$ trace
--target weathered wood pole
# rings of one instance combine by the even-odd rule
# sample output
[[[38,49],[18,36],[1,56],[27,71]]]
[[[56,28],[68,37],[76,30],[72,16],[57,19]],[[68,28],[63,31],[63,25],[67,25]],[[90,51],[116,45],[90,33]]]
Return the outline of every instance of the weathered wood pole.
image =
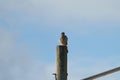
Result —
[[[59,45],[56,47],[56,79],[59,80],[67,80],[67,74],[68,76],[67,71],[67,52],[68,54],[67,46]]]

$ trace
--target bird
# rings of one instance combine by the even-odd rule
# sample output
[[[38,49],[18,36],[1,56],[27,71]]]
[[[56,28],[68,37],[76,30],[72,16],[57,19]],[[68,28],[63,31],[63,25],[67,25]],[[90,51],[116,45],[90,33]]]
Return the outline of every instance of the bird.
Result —
[[[64,46],[67,46],[67,43],[68,39],[64,32],[61,32],[61,35],[59,39],[60,44]]]

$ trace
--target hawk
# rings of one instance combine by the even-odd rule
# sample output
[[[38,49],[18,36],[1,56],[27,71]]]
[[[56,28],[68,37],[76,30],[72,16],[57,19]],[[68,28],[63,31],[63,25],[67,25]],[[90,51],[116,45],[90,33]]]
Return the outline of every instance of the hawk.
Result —
[[[64,32],[62,32],[60,37],[59,40],[60,44],[66,46],[67,46],[67,43],[68,39]]]

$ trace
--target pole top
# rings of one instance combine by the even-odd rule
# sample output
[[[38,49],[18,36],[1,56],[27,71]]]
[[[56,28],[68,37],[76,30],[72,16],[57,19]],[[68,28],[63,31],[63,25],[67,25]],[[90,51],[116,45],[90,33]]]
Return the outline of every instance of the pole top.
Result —
[[[68,53],[68,49],[67,46],[61,45],[57,45],[56,49],[59,50],[65,50],[66,52],[67,53]]]

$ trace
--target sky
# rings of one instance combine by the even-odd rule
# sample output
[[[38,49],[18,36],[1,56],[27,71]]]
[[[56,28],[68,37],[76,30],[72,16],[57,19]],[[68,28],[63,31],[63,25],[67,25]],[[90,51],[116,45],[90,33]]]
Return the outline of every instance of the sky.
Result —
[[[120,66],[120,41],[120,13],[120,0],[0,0],[0,80],[54,80],[52,73],[55,73],[55,66],[56,46],[59,45],[58,39],[61,32],[65,32],[68,37],[68,51],[69,49],[68,58],[68,80],[79,80],[83,78],[88,77],[95,74]],[[120,80],[120,72],[116,72],[116,73],[108,75],[104,77],[95,80]]]

